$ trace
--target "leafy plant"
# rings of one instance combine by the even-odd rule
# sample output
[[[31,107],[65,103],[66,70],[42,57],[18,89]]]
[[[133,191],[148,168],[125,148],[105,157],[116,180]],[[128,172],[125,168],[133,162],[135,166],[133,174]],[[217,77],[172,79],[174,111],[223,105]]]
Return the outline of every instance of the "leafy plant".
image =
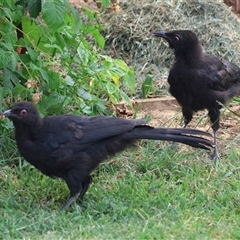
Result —
[[[30,100],[37,104],[41,115],[69,113],[93,115],[100,114],[112,114],[108,107],[121,100],[125,100],[130,104],[129,96],[122,90],[124,89],[130,94],[134,92],[135,74],[123,61],[99,54],[99,50],[104,48],[105,41],[100,32],[103,28],[98,22],[98,14],[85,8],[81,15],[65,0],[53,0],[49,1],[33,0],[0,0],[0,112],[17,101]],[[1,134],[0,141],[1,159],[20,159],[15,146],[12,141],[13,131],[12,124],[6,120],[0,120],[0,127]]]
[[[29,0],[14,1],[8,0],[0,2],[0,66],[1,70],[0,77],[0,111],[2,111],[3,105],[9,105],[16,101],[28,99],[38,104],[39,108],[43,115],[51,113],[56,114],[65,113],[69,111],[73,111],[79,114],[84,113],[90,115],[94,115],[98,113],[108,113],[106,106],[107,101],[111,104],[115,103],[122,99],[130,103],[129,97],[122,89],[126,89],[130,93],[134,92],[135,77],[134,73],[122,60],[114,59],[100,54],[98,50],[104,48],[105,42],[103,37],[100,32],[102,28],[98,22],[98,14],[86,8],[83,10],[84,18],[65,0],[42,1],[38,0],[35,1]],[[110,3],[105,1],[104,6]]]
[[[153,76],[149,74],[148,75],[142,84],[142,94],[144,99],[148,97],[148,94],[154,91],[153,82]]]

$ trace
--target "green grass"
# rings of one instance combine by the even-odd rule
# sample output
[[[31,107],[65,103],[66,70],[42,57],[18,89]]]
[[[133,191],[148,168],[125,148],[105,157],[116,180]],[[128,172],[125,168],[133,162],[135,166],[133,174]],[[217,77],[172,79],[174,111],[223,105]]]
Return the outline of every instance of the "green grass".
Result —
[[[51,179],[43,175],[30,165],[18,159],[17,165],[6,165],[4,160],[1,165],[0,178],[1,193],[0,198],[0,238],[5,239],[240,239],[240,171],[238,162],[239,156],[236,150],[232,148],[216,165],[209,160],[209,153],[204,151],[186,147],[179,144],[173,151],[167,143],[148,142],[144,142],[135,150],[126,151],[104,163],[94,172],[94,182],[85,196],[83,204],[80,206],[75,203],[65,212],[59,210],[60,206],[65,202],[68,196],[68,190],[64,182],[59,179]]]

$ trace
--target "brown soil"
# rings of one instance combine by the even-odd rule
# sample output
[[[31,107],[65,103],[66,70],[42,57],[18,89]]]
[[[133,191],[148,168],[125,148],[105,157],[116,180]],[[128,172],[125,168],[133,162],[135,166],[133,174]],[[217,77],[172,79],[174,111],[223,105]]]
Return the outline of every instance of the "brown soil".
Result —
[[[88,0],[87,3],[85,1],[81,0],[69,0],[69,3],[73,6],[78,10],[82,9],[81,8],[86,6],[91,9],[97,9],[96,3],[92,0]]]

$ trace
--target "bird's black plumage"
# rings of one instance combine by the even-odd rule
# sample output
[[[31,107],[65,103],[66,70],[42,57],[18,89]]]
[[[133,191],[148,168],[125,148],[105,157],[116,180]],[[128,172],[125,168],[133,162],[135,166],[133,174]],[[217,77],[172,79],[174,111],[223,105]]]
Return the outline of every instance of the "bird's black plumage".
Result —
[[[200,110],[207,109],[212,125],[214,136],[215,147],[212,159],[217,159],[219,157],[216,138],[219,127],[219,123],[221,104],[226,105],[232,97],[240,94],[240,68],[232,63],[227,61],[218,59],[217,57],[204,52],[196,34],[189,30],[174,30],[172,31],[164,31],[154,32],[154,36],[164,38],[169,43],[169,47],[174,50],[175,58],[175,62],[171,68],[169,73],[168,80],[170,87],[169,92],[175,97],[182,108],[182,112],[184,117],[184,128],[192,119],[193,113]]]
[[[149,139],[174,141],[186,144],[194,147],[207,149],[208,147],[212,146],[212,142],[203,138],[193,135],[200,135],[211,136],[210,134],[202,131],[190,129],[180,129],[154,128],[147,125],[146,121],[141,119],[131,120],[113,117],[98,116],[94,117],[82,117],[74,115],[52,116],[41,118],[35,105],[29,102],[20,102],[13,105],[10,109],[5,111],[3,115],[7,117],[13,122],[15,129],[15,137],[20,154],[30,163],[46,175],[52,177],[58,177],[64,179],[67,184],[70,191],[70,196],[63,209],[67,208],[77,196],[80,202],[92,181],[90,174],[99,164],[110,156],[131,146],[136,139]]]

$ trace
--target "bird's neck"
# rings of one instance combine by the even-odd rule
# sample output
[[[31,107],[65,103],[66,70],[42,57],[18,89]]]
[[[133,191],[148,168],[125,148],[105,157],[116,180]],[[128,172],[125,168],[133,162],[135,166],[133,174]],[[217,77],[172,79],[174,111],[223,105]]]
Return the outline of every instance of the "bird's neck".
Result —
[[[41,129],[42,123],[42,119],[40,118],[33,123],[31,125],[23,123],[18,121],[14,121],[13,123],[15,128],[15,133],[17,139],[18,137],[18,140],[25,141],[30,139]]]
[[[200,44],[197,45],[191,46],[190,46],[184,51],[175,51],[176,62],[177,61],[184,60],[187,65],[195,65],[201,61],[203,57],[204,53]]]

